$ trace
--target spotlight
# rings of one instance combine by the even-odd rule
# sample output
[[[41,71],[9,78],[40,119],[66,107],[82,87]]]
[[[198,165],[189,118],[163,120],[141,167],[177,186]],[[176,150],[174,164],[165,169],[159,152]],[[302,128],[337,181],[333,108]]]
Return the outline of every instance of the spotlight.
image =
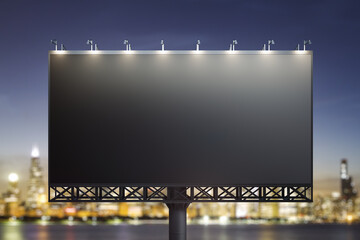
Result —
[[[199,51],[200,49],[200,40],[197,40],[196,49],[196,51]]]
[[[298,50],[299,52],[300,48],[300,44],[297,44],[296,50]]]
[[[90,45],[90,50],[93,51],[93,40],[92,39],[88,39],[86,43],[88,45]]]
[[[265,51],[266,49],[266,44],[264,44],[262,50]]]
[[[131,51],[131,45],[127,39],[125,39],[123,43],[126,47],[126,51]]]
[[[306,49],[306,45],[311,45],[312,44],[311,40],[304,40],[304,43],[303,48],[304,46],[303,50],[305,51]]]
[[[233,40],[232,47],[232,51],[235,51],[235,45],[239,44],[238,43],[237,40]]]
[[[161,40],[160,44],[161,44],[162,51],[164,51],[165,50],[164,45],[164,40]]]
[[[126,47],[126,51],[129,51],[130,49],[130,45],[128,40],[126,38],[123,43]]]
[[[273,40],[268,40],[268,49],[266,50],[271,50],[271,45],[275,45],[275,41]]]
[[[94,46],[95,51],[100,50],[98,48],[98,44],[95,43]]]
[[[55,51],[59,50],[58,49],[58,43],[56,39],[53,39],[49,41],[54,45],[55,45]]]

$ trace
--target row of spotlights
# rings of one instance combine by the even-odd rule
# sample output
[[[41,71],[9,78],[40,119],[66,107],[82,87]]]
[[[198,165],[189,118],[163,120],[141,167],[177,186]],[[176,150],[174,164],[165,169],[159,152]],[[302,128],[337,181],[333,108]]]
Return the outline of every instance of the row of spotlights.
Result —
[[[91,51],[95,50],[99,50],[98,47],[97,43],[93,43],[95,42],[91,39],[88,39],[86,43],[88,45],[90,45],[90,49]],[[271,49],[271,45],[275,45],[275,41],[273,40],[268,40],[267,44],[264,44],[262,50],[266,51],[270,51]],[[129,40],[125,39],[123,43],[125,46],[125,50],[127,51],[131,51],[131,45],[129,42]],[[233,40],[231,45],[230,46],[229,50],[231,51],[235,51],[235,45],[239,44],[238,43],[237,40]],[[303,43],[303,50],[306,50],[306,46],[312,44],[311,40],[304,40]],[[56,39],[52,39],[50,42],[54,45],[55,45],[55,51],[59,50],[58,49],[58,43]],[[196,51],[200,51],[200,40],[197,40],[196,45]],[[164,39],[160,41],[161,46],[161,50],[164,51],[165,49]],[[61,50],[66,50],[64,44],[61,44]],[[300,50],[300,44],[297,44],[296,50]]]

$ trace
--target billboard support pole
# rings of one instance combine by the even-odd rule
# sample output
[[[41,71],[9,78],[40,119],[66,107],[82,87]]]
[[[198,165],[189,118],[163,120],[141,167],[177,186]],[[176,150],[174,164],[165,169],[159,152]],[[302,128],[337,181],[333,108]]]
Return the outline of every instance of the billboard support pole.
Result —
[[[180,202],[166,204],[169,209],[169,240],[186,240],[186,236],[187,230],[186,232],[187,224],[187,207],[191,204],[189,203],[184,202],[178,201]],[[183,188],[180,188],[172,187],[168,189],[168,196],[170,200],[179,200],[179,198],[178,193],[180,193],[187,189]]]

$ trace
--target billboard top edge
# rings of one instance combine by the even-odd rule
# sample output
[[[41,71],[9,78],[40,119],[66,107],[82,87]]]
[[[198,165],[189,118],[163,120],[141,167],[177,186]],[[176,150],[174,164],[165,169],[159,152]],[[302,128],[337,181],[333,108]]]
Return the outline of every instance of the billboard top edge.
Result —
[[[233,51],[225,50],[202,50],[198,51],[194,50],[164,50],[166,51],[158,50],[133,50],[129,51],[123,50],[98,50],[94,51],[88,50],[78,50],[70,51],[64,50],[66,51],[60,50],[50,50],[49,55],[53,54],[57,55],[62,54],[92,54],[131,54],[129,55],[138,54],[183,54],[206,55],[217,55],[217,54],[221,55],[225,54],[232,55],[313,55],[313,50],[273,50],[269,51],[265,50],[237,50]]]

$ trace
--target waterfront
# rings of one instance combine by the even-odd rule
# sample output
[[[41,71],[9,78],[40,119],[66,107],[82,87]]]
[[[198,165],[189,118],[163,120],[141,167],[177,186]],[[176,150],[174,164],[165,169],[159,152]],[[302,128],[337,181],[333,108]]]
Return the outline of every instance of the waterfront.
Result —
[[[0,223],[0,239],[3,240],[66,240],[96,240],[100,239],[105,240],[109,239],[134,240],[142,240],[146,239],[153,240],[164,240],[168,239],[168,226],[165,224],[119,224],[115,225],[103,224],[95,224],[91,225],[85,224],[76,224],[72,225],[66,224],[49,224],[11,223]],[[188,226],[188,239],[192,240],[278,240],[282,239],[289,240],[319,240],[323,239],[330,240],[353,240],[360,239],[360,224],[308,224],[286,225],[202,225],[194,224]]]

